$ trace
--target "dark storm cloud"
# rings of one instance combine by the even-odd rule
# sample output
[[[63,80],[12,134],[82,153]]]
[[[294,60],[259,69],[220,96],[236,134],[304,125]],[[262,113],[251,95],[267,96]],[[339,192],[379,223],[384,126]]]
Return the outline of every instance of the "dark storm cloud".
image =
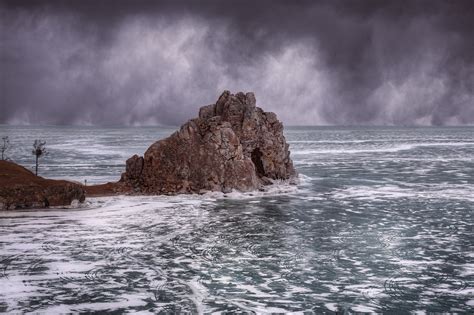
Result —
[[[275,111],[284,122],[290,124],[341,124],[452,125],[474,124],[474,3],[469,1],[137,1],[6,1],[1,8],[1,86],[0,123],[105,124],[178,124],[195,115],[198,107],[215,101],[222,89],[255,91],[258,104],[268,110]]]

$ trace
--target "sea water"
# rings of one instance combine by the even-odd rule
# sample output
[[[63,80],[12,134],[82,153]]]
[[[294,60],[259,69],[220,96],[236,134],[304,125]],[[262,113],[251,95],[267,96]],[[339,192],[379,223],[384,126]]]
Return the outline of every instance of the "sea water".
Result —
[[[0,212],[0,311],[56,313],[75,312],[207,313],[212,312],[398,312],[448,312],[471,313],[474,308],[474,128],[289,127],[285,132],[300,180],[297,186],[278,183],[262,192],[171,196],[120,196],[89,199],[77,209],[62,209]],[[151,143],[172,133],[175,128],[25,127],[0,126],[0,136],[9,136],[12,147],[7,156],[14,161],[33,170],[32,142],[36,139],[46,140],[49,154],[40,159],[39,175],[93,184],[119,180],[126,158],[136,153],[141,155]]]

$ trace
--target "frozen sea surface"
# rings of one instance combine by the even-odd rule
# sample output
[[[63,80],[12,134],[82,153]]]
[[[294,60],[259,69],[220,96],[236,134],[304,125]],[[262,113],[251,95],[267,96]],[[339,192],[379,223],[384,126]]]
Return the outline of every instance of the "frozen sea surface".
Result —
[[[22,313],[114,312],[168,313],[181,312],[202,313],[227,311],[262,312],[444,312],[471,313],[474,308],[474,128],[373,128],[300,127],[285,129],[293,159],[300,174],[300,185],[292,186],[281,183],[265,192],[220,194],[212,193],[201,196],[91,198],[80,209],[0,212],[0,311]],[[0,126],[0,135],[9,135],[13,148],[9,154],[13,161],[32,168],[31,144],[35,138],[45,139],[50,152],[42,161],[40,171],[43,176],[98,183],[118,179],[124,168],[124,160],[135,153],[142,154],[154,140],[170,135],[174,128],[16,127]]]

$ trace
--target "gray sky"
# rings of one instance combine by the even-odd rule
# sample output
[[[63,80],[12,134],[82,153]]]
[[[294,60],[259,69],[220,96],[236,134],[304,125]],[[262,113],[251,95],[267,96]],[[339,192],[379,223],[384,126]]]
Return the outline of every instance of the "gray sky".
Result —
[[[391,1],[264,1],[152,1],[132,0],[10,1],[0,0],[0,99],[0,122],[9,124],[178,125],[195,116],[199,107],[214,102],[223,90],[255,92],[258,105],[268,111],[274,111],[285,124],[324,125],[451,125],[474,124],[474,1],[467,0]]]

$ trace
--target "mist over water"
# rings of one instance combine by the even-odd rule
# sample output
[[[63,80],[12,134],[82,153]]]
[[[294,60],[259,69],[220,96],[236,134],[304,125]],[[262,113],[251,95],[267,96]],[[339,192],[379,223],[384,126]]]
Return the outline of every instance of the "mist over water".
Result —
[[[139,311],[146,313],[237,311],[254,312],[312,311],[317,312],[405,312],[412,311],[469,313],[474,306],[473,210],[474,206],[474,127],[438,128],[290,127],[285,131],[295,165],[300,174],[300,185],[293,186],[282,183],[263,192],[195,195],[90,198],[80,209],[0,212],[0,312],[72,312]],[[33,160],[30,154],[33,137],[46,139],[50,154],[41,161],[40,172],[43,176],[99,183],[119,179],[125,159],[135,153],[141,154],[155,140],[168,135],[174,130],[163,128],[33,127],[0,126],[0,134],[9,134],[13,148],[9,155],[13,160],[31,168]]]
[[[277,0],[241,1],[121,0],[108,1],[76,0],[67,1],[49,0],[4,0],[0,5],[0,123],[12,124],[97,125],[177,125],[194,115],[200,106],[214,103],[223,90],[255,92],[258,106],[274,112],[287,125],[473,125],[474,120],[474,6],[471,0],[356,1],[318,0],[281,1]]]

